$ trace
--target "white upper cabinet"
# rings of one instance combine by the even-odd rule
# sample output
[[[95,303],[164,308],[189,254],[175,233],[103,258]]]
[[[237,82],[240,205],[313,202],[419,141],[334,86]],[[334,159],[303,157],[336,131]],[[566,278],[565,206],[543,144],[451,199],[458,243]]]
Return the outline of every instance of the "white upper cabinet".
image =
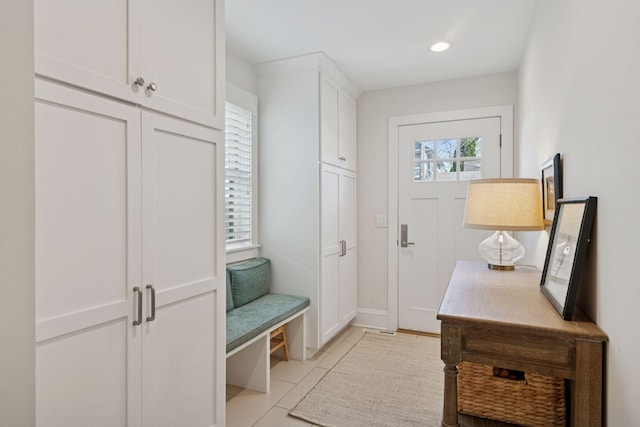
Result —
[[[339,155],[338,157],[342,164],[342,167],[349,170],[356,171],[356,100],[344,91],[340,93],[339,106],[339,134],[338,138],[339,148]]]
[[[321,146],[321,152],[320,157],[322,162],[350,170],[356,171],[356,101],[345,88],[341,85],[326,72],[321,72],[320,83]]]
[[[224,57],[223,0],[183,0],[179,2],[168,0],[114,0],[95,2],[80,0],[35,0],[35,62],[36,74],[130,102],[219,129],[224,127],[224,96],[217,91],[224,87],[224,67],[216,58]]]

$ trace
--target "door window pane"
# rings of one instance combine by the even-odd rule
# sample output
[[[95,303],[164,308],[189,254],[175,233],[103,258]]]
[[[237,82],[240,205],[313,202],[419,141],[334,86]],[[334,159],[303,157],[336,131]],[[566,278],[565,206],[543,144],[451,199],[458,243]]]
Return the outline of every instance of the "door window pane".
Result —
[[[457,152],[458,140],[444,140],[436,141],[437,151],[437,159],[455,159]]]
[[[415,160],[419,160],[432,159],[436,157],[434,152],[435,148],[435,141],[419,141],[415,143],[414,156]]]
[[[460,181],[481,178],[482,174],[482,141],[480,137],[457,138],[422,141],[414,141],[414,182]]]

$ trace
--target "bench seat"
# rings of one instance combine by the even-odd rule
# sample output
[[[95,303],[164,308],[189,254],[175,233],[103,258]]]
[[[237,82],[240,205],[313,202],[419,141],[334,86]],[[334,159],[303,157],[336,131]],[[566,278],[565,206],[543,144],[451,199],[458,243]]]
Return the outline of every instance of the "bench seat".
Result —
[[[289,295],[269,293],[253,301],[232,310],[227,313],[226,335],[226,353],[230,352],[239,346],[247,342],[273,327],[285,319],[309,306],[309,299],[305,297]]]
[[[310,301],[308,297],[270,293],[270,261],[265,258],[257,258],[250,261],[227,266],[226,337],[226,379],[229,384],[266,393],[270,390],[270,349],[271,332],[286,325],[288,355],[295,360],[305,360],[306,345],[304,336],[305,322],[305,314],[309,309]]]

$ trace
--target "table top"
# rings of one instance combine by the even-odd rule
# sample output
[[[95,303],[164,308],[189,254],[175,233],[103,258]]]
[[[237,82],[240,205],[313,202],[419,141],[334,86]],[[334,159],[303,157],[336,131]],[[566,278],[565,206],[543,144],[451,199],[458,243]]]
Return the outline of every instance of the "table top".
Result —
[[[488,269],[486,263],[467,261],[458,261],[453,273],[446,293],[437,316],[438,320],[468,325],[506,327],[512,329],[544,331],[554,334],[561,334],[577,338],[598,341],[608,341],[607,335],[581,311],[576,308],[573,320],[565,322],[540,289],[541,271],[534,267],[518,267],[513,271],[498,271]]]

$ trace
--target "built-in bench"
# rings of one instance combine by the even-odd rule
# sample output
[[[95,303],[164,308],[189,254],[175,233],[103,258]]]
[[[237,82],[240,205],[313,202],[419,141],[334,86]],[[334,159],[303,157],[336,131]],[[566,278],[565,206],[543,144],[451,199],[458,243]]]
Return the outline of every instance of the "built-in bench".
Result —
[[[309,298],[299,296],[270,293],[270,261],[265,258],[259,258],[239,264],[227,266],[227,308],[226,321],[227,383],[241,387],[268,393],[270,386],[270,343],[271,333],[286,324],[286,336],[289,358],[299,360],[305,360],[304,314],[309,308]]]

